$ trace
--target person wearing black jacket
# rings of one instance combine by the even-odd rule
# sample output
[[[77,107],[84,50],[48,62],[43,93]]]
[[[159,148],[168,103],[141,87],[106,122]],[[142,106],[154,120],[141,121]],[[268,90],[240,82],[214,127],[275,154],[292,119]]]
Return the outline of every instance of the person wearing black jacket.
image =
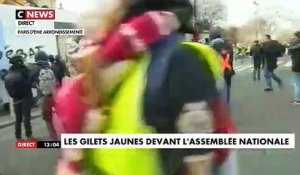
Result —
[[[159,133],[179,133],[177,126],[178,118],[184,118],[193,113],[194,124],[205,112],[214,111],[214,104],[222,104],[212,72],[207,64],[200,61],[205,59],[199,58],[199,54],[197,50],[179,44],[183,39],[183,33],[193,33],[193,29],[188,23],[193,11],[192,6],[188,0],[141,0],[129,7],[128,14],[125,19],[148,11],[159,10],[170,10],[180,17],[179,21],[182,22],[182,27],[175,33],[167,37],[161,39],[150,47],[151,57],[146,77],[147,83],[145,88],[143,109],[145,122]],[[184,158],[191,155],[207,155],[207,153],[212,153],[213,150],[181,150],[163,149],[159,151],[162,159],[163,168],[166,175],[181,175],[187,173],[183,170],[185,165]],[[227,118],[226,114],[221,109],[217,109],[220,113],[220,115],[224,115],[223,119]],[[209,106],[203,110],[200,106]],[[190,104],[196,108],[189,109]],[[228,123],[232,124],[228,118]]]
[[[59,84],[62,84],[63,79],[66,75],[67,69],[65,64],[61,59],[59,55],[56,55],[52,63],[51,68],[53,71],[55,75],[56,79]]]
[[[283,50],[283,46],[277,41],[272,39],[270,35],[266,35],[266,40],[263,44],[263,49],[264,57],[265,59],[263,60],[264,70],[264,74],[267,86],[265,89],[266,92],[271,91],[273,91],[272,80],[270,79],[272,79],[277,82],[280,88],[282,87],[282,81],[274,72],[276,68],[277,70],[277,63],[278,57],[282,56]]]
[[[16,116],[15,129],[15,135],[16,139],[22,139],[21,124],[23,120],[24,122],[25,129],[26,133],[26,137],[29,139],[32,139],[31,116],[31,106],[32,98],[31,83],[29,75],[29,71],[27,67],[24,65],[22,57],[17,55],[11,58],[10,62],[12,65],[4,79],[5,79],[5,86],[9,94],[13,99],[15,116]]]
[[[253,81],[260,80],[261,70],[261,66],[263,57],[262,52],[262,48],[258,40],[256,40],[250,50],[250,56],[254,57],[253,58],[254,69],[253,72]]]
[[[289,53],[291,54],[292,60],[292,70],[294,73],[294,100],[290,103],[293,105],[300,105],[300,31],[299,31],[295,33],[296,39],[292,41],[291,41],[289,49]]]

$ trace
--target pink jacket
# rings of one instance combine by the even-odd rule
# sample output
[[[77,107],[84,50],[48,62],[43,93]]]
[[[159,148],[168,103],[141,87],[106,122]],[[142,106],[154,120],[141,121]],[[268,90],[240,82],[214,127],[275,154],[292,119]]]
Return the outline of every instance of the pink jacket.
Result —
[[[55,97],[55,112],[56,114],[53,120],[55,127],[56,125],[56,130],[59,137],[61,133],[81,133],[85,116],[85,115],[89,109],[89,106],[83,102],[80,96],[81,88],[80,90],[80,85],[83,81],[84,75],[78,75],[78,76],[68,79],[57,93]]]

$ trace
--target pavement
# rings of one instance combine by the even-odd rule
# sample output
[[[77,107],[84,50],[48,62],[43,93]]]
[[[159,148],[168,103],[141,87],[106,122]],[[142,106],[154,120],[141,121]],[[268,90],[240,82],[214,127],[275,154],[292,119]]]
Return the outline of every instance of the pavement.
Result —
[[[15,123],[15,119],[9,114],[4,115],[0,116],[0,129],[3,128],[13,125]],[[41,117],[41,112],[40,108],[33,108],[31,112],[31,118],[33,119],[37,119],[35,118]]]
[[[233,79],[232,108],[232,112],[239,130],[239,132],[252,133],[257,133],[261,132],[266,133],[295,133],[296,137],[296,149],[292,150],[247,150],[239,151],[239,163],[240,175],[300,175],[300,168],[299,164],[300,160],[300,106],[291,106],[289,103],[293,98],[292,94],[293,90],[291,84],[291,78],[292,74],[288,68],[285,70],[279,70],[276,72],[279,77],[281,77],[285,85],[281,91],[274,83],[275,91],[268,93],[264,92],[265,83],[264,81],[256,82],[251,81],[252,77],[250,73],[246,74],[238,75]]]
[[[300,175],[300,168],[299,164],[300,160],[300,107],[290,106],[289,102],[292,100],[292,87],[290,81],[292,75],[288,67],[285,69],[280,69],[276,72],[283,80],[285,84],[284,89],[275,88],[274,92],[267,93],[263,90],[265,85],[264,81],[256,82],[252,81],[251,73],[247,72],[236,74],[233,79],[232,107],[232,114],[240,132],[253,133],[267,132],[268,133],[296,133],[296,149],[292,150],[238,150],[239,175]],[[58,150],[15,150],[14,130],[13,125],[0,129],[0,175],[53,175],[55,166],[58,156]],[[40,117],[32,121],[33,132],[36,137],[43,138],[47,137],[47,130],[44,122]]]

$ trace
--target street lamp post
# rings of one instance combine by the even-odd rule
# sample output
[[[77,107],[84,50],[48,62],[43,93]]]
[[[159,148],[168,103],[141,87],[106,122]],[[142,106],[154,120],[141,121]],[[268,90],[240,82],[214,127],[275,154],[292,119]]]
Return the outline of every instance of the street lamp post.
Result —
[[[193,40],[197,42],[199,39],[199,30],[198,21],[197,6],[197,2],[199,1],[195,0],[193,1],[194,9],[194,33]]]

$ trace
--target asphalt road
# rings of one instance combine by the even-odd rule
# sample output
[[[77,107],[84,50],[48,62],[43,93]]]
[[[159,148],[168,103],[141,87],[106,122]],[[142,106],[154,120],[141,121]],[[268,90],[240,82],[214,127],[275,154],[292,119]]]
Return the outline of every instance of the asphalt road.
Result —
[[[274,83],[275,91],[268,93],[264,92],[265,85],[264,81],[252,83],[251,74],[241,74],[241,76],[237,75],[233,81],[233,93],[232,112],[234,116],[240,132],[259,133],[257,132],[272,133],[295,133],[296,137],[296,149],[292,150],[264,150],[254,151],[256,150],[239,151],[240,175],[300,175],[300,126],[299,128],[300,120],[300,106],[296,107],[289,104],[293,96],[293,91],[291,83],[291,78],[292,74],[287,67],[286,70],[277,71],[278,76],[281,77],[285,84],[283,89],[281,91]]]
[[[232,113],[238,126],[239,132],[247,132],[256,133],[260,132],[275,133],[285,132],[292,133],[296,133],[296,150],[253,150],[239,151],[239,175],[300,175],[300,126],[300,107],[292,107],[289,103],[292,98],[292,88],[290,84],[291,73],[287,70],[281,70],[277,73],[285,81],[285,87],[281,90],[276,87],[274,92],[268,93],[264,92],[264,82],[251,82],[251,73],[243,74],[237,74],[233,80],[233,90]],[[53,175],[55,165],[58,155],[58,150],[15,150],[15,142],[13,134],[13,127],[9,127],[0,130],[0,175]],[[40,119],[35,119],[32,123],[34,130],[35,137],[47,137],[47,132],[44,122]]]

